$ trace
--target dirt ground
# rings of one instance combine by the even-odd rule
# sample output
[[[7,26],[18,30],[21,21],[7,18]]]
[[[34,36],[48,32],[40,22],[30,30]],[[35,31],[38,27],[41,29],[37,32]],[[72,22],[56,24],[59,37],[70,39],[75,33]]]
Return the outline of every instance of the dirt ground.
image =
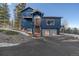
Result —
[[[31,37],[27,37],[24,35],[19,33],[16,35],[9,35],[2,33],[0,33],[0,43],[21,43],[26,42],[31,39],[29,38]],[[29,39],[26,39],[27,38]]]

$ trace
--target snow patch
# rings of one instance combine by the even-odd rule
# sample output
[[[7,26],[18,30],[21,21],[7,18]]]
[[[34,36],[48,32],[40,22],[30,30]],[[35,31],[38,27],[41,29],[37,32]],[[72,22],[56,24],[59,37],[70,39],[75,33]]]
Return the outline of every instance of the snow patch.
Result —
[[[10,43],[0,43],[0,47],[4,47],[15,46],[20,44],[18,43],[14,43],[16,44]]]
[[[61,42],[79,42],[79,40],[64,40]]]

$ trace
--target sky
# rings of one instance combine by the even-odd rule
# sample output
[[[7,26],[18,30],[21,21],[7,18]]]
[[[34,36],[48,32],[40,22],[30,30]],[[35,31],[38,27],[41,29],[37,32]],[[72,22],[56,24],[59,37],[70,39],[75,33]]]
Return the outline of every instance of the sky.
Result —
[[[79,28],[79,4],[77,3],[71,3],[73,4],[69,3],[71,4],[65,3],[28,3],[27,2],[26,7],[33,7],[31,8],[36,9],[42,11],[44,14],[44,16],[56,16],[63,17],[62,20],[66,20],[68,23],[69,27],[73,27],[71,28],[75,27]],[[17,4],[8,4],[9,6],[11,17],[11,19],[14,19],[13,14],[14,16],[13,12],[13,9],[15,9],[15,5]]]

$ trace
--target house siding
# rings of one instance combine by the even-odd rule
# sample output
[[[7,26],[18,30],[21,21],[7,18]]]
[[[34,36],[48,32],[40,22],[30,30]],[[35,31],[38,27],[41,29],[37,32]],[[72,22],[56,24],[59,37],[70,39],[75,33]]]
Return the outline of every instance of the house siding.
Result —
[[[49,31],[50,28],[50,32],[49,35],[52,36],[53,34],[51,33],[55,32],[52,30],[55,29],[57,31],[59,31],[61,27],[61,17],[55,17],[51,16],[53,17],[43,16],[44,14],[39,11],[33,13],[33,10],[35,10],[31,8],[27,8],[21,12],[22,18],[21,23],[21,27],[26,29],[31,28],[33,33],[34,31],[33,32],[34,28],[34,16],[36,16],[37,15],[41,17],[41,22],[40,26],[43,37],[44,36],[46,31]],[[49,22],[50,24],[51,25],[48,24]]]

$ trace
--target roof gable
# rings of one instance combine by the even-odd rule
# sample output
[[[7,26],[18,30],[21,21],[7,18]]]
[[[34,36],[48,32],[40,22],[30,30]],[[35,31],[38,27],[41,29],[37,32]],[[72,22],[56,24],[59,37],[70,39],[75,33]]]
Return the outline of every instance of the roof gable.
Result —
[[[35,14],[33,15],[38,14],[43,16],[43,13],[37,10],[38,11],[34,11],[33,14]]]
[[[30,7],[28,7],[21,11],[22,12],[26,12],[24,11],[30,12],[31,11],[32,13],[33,9]]]

